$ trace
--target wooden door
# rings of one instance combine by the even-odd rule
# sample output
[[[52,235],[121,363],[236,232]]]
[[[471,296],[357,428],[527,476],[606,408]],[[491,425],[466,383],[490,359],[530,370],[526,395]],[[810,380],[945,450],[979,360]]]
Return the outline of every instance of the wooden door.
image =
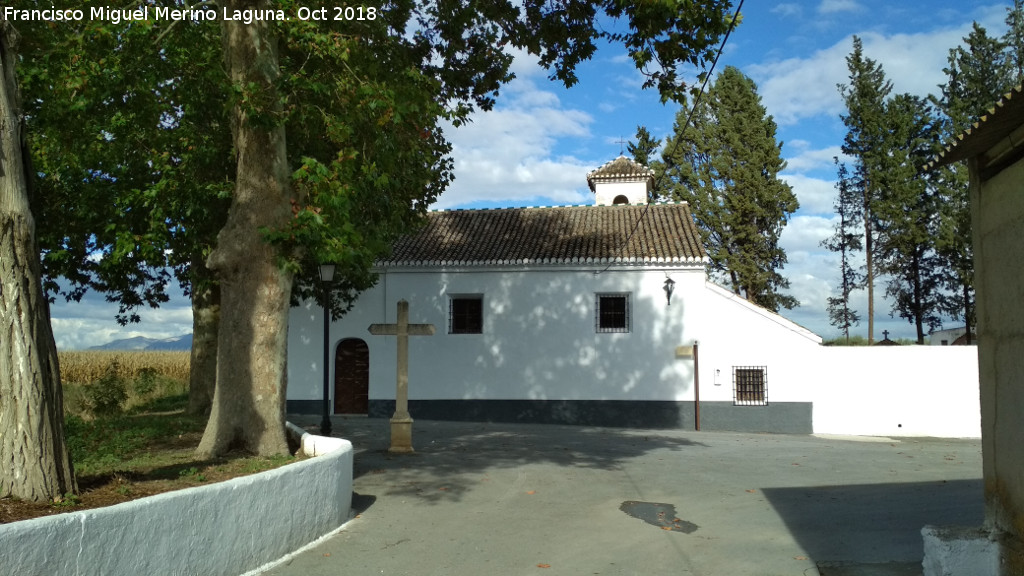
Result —
[[[351,338],[342,340],[336,348],[335,367],[334,414],[368,414],[369,358],[368,346],[364,340]]]

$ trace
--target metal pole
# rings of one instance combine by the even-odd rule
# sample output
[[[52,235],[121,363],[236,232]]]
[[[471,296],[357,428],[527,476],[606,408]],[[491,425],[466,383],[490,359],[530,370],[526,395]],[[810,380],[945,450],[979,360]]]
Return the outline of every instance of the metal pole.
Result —
[[[332,431],[332,425],[330,417],[330,409],[329,400],[330,388],[329,384],[330,366],[329,350],[330,346],[329,333],[331,316],[330,309],[330,297],[329,282],[324,282],[324,297],[323,301],[324,319],[324,335],[323,344],[324,348],[323,361],[323,415],[320,427],[320,434],[323,436],[330,436]]]
[[[695,396],[695,431],[701,431],[700,418],[699,382],[698,342],[695,342],[693,346],[694,370]]]

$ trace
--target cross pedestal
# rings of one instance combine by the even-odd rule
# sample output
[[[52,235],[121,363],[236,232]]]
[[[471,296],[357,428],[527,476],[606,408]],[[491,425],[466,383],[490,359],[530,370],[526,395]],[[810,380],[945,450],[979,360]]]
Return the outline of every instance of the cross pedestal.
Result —
[[[369,332],[373,335],[392,335],[397,336],[397,371],[396,394],[396,410],[391,420],[391,443],[389,451],[395,453],[410,453],[414,451],[412,445],[412,419],[408,410],[408,336],[415,335],[434,335],[434,328],[433,324],[408,324],[408,302],[403,299],[397,303],[397,322],[393,324],[372,324],[369,328]]]

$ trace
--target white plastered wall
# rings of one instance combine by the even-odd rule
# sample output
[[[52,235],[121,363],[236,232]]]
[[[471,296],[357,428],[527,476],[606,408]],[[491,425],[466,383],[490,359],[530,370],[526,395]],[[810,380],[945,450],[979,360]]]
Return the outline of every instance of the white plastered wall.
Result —
[[[677,356],[677,347],[698,343],[701,402],[733,402],[732,370],[733,366],[765,366],[768,402],[812,402],[814,432],[832,434],[967,437],[980,437],[977,348],[971,347],[823,347],[815,334],[704,280],[702,269],[634,269],[594,274],[594,268],[531,270],[524,266],[518,270],[413,271],[383,275],[377,286],[362,295],[352,311],[331,327],[331,350],[343,338],[356,337],[368,342],[371,364],[370,399],[394,399],[396,337],[370,336],[366,328],[372,323],[394,322],[398,299],[410,301],[410,322],[435,324],[435,336],[410,336],[409,399],[694,400],[693,356]],[[289,336],[289,399],[317,400],[322,397],[323,314],[318,305],[293,308]],[[596,333],[594,325],[595,292],[632,292],[632,329],[629,334]],[[473,294],[484,294],[484,334],[448,334],[448,297]],[[671,305],[667,305],[663,288],[666,274],[676,282]]]

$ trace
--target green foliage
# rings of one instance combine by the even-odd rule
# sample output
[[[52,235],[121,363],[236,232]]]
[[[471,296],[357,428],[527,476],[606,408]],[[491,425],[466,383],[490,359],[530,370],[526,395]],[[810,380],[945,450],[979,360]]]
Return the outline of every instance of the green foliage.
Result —
[[[863,248],[866,262],[864,280],[868,293],[868,306],[867,315],[869,339],[873,339],[874,315],[874,288],[876,277],[875,260],[878,248],[876,244],[878,224],[877,209],[882,191],[889,151],[886,145],[887,129],[885,115],[885,102],[891,92],[892,86],[880,64],[865,56],[861,39],[854,35],[853,42],[853,51],[846,59],[849,72],[849,84],[841,84],[837,86],[847,108],[847,113],[840,116],[848,130],[842,146],[843,153],[853,158],[854,165],[851,173],[851,188],[860,192],[859,211],[860,220],[863,225]]]
[[[200,472],[196,467],[190,467],[179,472],[179,477],[193,480],[197,482],[206,482],[206,476]]]
[[[70,492],[55,500],[54,499],[53,506],[57,508],[72,508],[80,504],[80,496]]]
[[[822,341],[822,346],[874,346],[876,343],[869,341],[864,335],[854,335],[850,336],[841,336],[831,339]],[[915,340],[903,338],[895,340],[895,344],[904,345],[914,345],[918,343]]]
[[[886,294],[894,301],[893,310],[916,327],[917,342],[923,344],[926,333],[941,326],[942,297],[941,292],[943,277],[935,245],[936,225],[942,200],[930,182],[930,175],[925,168],[938,149],[940,125],[930,106],[924,99],[901,93],[886,103],[888,164],[883,176],[883,191],[875,209],[879,227],[878,234],[879,271],[886,275]]]
[[[157,43],[164,24],[154,20],[115,24],[98,19],[51,27],[44,22],[20,22],[26,42],[22,46],[23,79],[32,159],[38,175],[34,205],[47,278],[66,277],[71,284],[62,286],[51,280],[47,291],[77,300],[89,289],[101,291],[120,306],[118,320],[123,323],[139,320],[135,309],[144,305],[156,306],[168,300],[165,289],[173,275],[187,287],[204,281],[202,262],[225,218],[234,171],[230,132],[226,116],[227,89],[221,72],[218,23],[182,22],[175,26],[172,43]],[[81,7],[81,2],[57,2],[58,6]],[[16,1],[15,6],[32,7],[34,1]]]
[[[133,388],[136,395],[142,397],[146,397],[151,395],[157,390],[158,374],[157,369],[150,367],[142,369],[134,381]]]
[[[220,25],[215,22],[86,22],[51,28],[43,23],[24,23],[24,79],[34,163],[41,176],[36,206],[48,277],[65,276],[73,284],[62,294],[78,300],[88,288],[102,291],[121,305],[120,321],[137,321],[136,307],[163,303],[171,269],[186,288],[214,280],[204,265],[227,214],[235,173],[230,113],[234,105],[263,127],[285,125],[295,188],[292,220],[285,228],[264,230],[287,270],[299,273],[296,299],[316,295],[315,264],[329,259],[340,266],[333,309],[340,311],[375,280],[368,269],[397,236],[416,226],[425,210],[451,180],[450,145],[442,134],[440,121],[463,124],[474,107],[491,108],[500,86],[511,78],[512,49],[527,49],[568,86],[577,81],[572,68],[593,54],[597,40],[620,42],[665,99],[681,99],[686,92],[685,70],[708,62],[720,37],[732,23],[729,0],[706,0],[684,4],[619,2],[450,2],[398,1],[379,8],[374,19],[343,22],[290,21],[277,26],[281,83],[270,92],[252,84],[232,86],[224,75]],[[291,13],[301,4],[292,0],[276,0],[273,6]],[[14,7],[32,8],[35,0],[15,0]],[[262,113],[283,102],[281,114]],[[81,4],[66,0],[55,3],[57,8]],[[596,25],[602,13],[612,27]],[[62,290],[51,281],[51,294]]]
[[[830,324],[842,330],[845,337],[848,341],[850,328],[860,323],[860,315],[850,307],[850,299],[852,292],[862,286],[863,277],[853,266],[851,260],[852,254],[862,248],[861,238],[858,232],[862,215],[861,193],[856,188],[857,182],[851,179],[847,166],[839,161],[837,157],[833,161],[838,166],[837,185],[838,195],[834,207],[838,219],[834,234],[821,242],[822,246],[833,252],[837,252],[840,257],[840,296],[827,298],[827,308]]]
[[[712,273],[724,276],[737,294],[771,310],[795,307],[799,302],[780,292],[790,284],[778,271],[787,263],[785,252],[777,243],[790,215],[800,206],[790,186],[778,177],[786,165],[775,137],[777,126],[762,104],[754,82],[734,67],[727,67],[718,77],[693,114],[692,126],[685,126],[688,111],[682,110],[677,116],[675,132],[666,145],[663,155],[669,188],[660,192],[689,202],[709,255]]]
[[[940,94],[930,99],[945,114],[944,139],[949,140],[969,127],[996,104],[998,100],[1024,77],[1024,2],[1015,0],[1013,7],[1007,9],[1007,31],[1002,38],[991,37],[983,27],[975,23],[969,35],[964,38],[965,45],[950,49],[945,70],[948,79],[940,88]],[[932,182],[942,199],[935,247],[943,270],[943,312],[962,321],[970,328],[976,321],[974,310],[974,274],[967,169],[963,162],[932,170]]]
[[[638,126],[635,137],[636,141],[627,143],[626,149],[636,162],[645,166],[651,166],[654,152],[658,149],[661,143],[653,137],[647,129],[643,126]]]
[[[203,417],[184,414],[184,408],[187,404],[187,395],[178,394],[154,401],[149,405],[140,407],[129,413],[95,418],[87,421],[78,416],[70,415],[65,418],[67,444],[75,463],[77,473],[82,477],[119,469],[128,461],[146,454],[149,446],[156,442],[166,442],[188,433],[201,431],[206,423]]]
[[[451,147],[441,127],[465,123],[474,109],[491,109],[500,87],[512,78],[510,67],[516,49],[529,51],[565,85],[575,84],[574,66],[593,55],[596,40],[619,42],[663,99],[681,100],[686,92],[685,73],[710,61],[721,36],[732,26],[731,0],[637,3],[621,1],[396,1],[378,7],[375,18],[358,21],[291,21],[250,27],[243,42],[234,24],[200,21],[82,22],[53,27],[42,21],[23,24],[26,110],[38,192],[34,204],[48,277],[65,276],[73,286],[64,296],[79,299],[87,288],[104,291],[121,306],[120,321],[136,321],[135,307],[165,302],[170,269],[186,289],[196,293],[221,280],[225,299],[231,302],[246,271],[277,262],[282,268],[273,279],[281,286],[293,286],[295,298],[308,298],[323,288],[316,279],[316,265],[327,260],[340,266],[331,294],[337,315],[374,281],[370,268],[398,236],[413,229],[452,177]],[[274,295],[262,302],[223,308],[222,324],[268,325],[254,316],[288,313]],[[219,385],[241,392],[281,385],[276,382],[251,381],[221,370]],[[241,160],[273,167],[262,181],[249,172],[237,174]],[[298,0],[269,0],[263,4],[294,14]],[[284,359],[283,340],[272,350],[259,350],[274,364]],[[241,334],[237,349],[253,348],[256,334]],[[263,415],[283,412],[268,404],[246,406]],[[14,8],[34,8],[37,0],[13,0]],[[55,8],[82,4],[77,0],[57,0]],[[273,251],[258,250],[259,239],[271,243]],[[284,394],[263,396],[284,402]]]
[[[127,384],[120,374],[120,366],[116,360],[110,363],[99,380],[85,385],[86,407],[92,415],[100,417],[111,416],[121,413],[123,405],[128,397]]]

